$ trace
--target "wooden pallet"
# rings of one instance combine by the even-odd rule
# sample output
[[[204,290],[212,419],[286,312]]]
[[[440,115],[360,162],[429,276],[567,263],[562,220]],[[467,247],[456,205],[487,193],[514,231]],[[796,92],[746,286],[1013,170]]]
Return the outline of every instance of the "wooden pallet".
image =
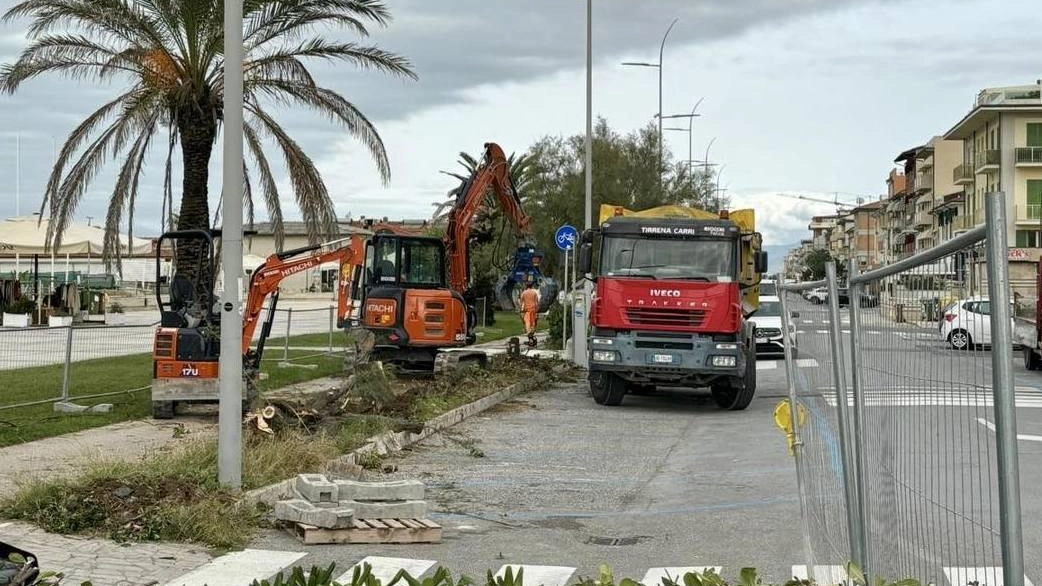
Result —
[[[427,519],[354,519],[353,527],[338,529],[328,529],[300,523],[284,523],[285,528],[305,545],[326,544],[374,544],[441,543],[443,527]]]

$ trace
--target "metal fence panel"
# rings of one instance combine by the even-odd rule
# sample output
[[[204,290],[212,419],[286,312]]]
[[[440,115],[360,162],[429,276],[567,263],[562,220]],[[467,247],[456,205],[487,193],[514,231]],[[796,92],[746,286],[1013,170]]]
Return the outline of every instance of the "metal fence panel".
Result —
[[[826,304],[812,305],[805,293],[818,284],[780,286],[787,309],[800,312],[795,347],[800,355],[788,357],[790,396],[804,413],[795,454],[810,564],[841,565],[852,559],[873,576],[920,579],[925,583],[980,584],[1018,586],[1024,584],[1012,363],[1013,309],[1010,300],[1002,194],[989,194],[987,226],[974,229],[940,246],[861,276],[851,264],[838,279],[833,266],[828,268]],[[819,354],[812,368],[798,362],[807,359],[806,347]],[[1039,401],[1025,394],[1023,402]]]

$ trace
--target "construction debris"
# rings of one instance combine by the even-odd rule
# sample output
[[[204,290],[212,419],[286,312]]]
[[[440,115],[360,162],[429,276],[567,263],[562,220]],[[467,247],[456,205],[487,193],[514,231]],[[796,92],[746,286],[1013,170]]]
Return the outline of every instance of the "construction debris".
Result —
[[[330,480],[323,474],[299,474],[295,480],[292,498],[279,501],[274,510],[276,520],[327,529],[340,529],[353,527],[356,518],[370,520],[423,519],[428,511],[427,502],[423,500],[425,486],[418,481],[364,482],[344,480]]]

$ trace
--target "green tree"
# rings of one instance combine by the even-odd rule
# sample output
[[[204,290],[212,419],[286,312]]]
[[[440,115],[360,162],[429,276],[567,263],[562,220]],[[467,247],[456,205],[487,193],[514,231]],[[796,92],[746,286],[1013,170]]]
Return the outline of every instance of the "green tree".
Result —
[[[104,256],[119,263],[118,233],[125,214],[131,236],[141,173],[153,145],[160,141],[166,152],[164,215],[174,214],[170,159],[179,147],[183,166],[182,190],[177,212],[177,229],[208,228],[210,220],[209,163],[220,129],[224,81],[222,0],[23,0],[7,11],[3,19],[28,18],[28,45],[14,63],[0,67],[0,92],[13,93],[27,81],[52,72],[72,78],[104,82],[116,77],[130,80],[130,87],[88,116],[71,133],[61,149],[46,188],[40,211],[50,210],[47,244],[58,246],[84,192],[108,160],[121,160],[106,216]],[[407,59],[376,47],[324,39],[322,31],[343,27],[364,38],[369,24],[387,25],[392,17],[381,0],[244,0],[245,144],[247,155],[244,205],[249,221],[253,220],[254,187],[260,191],[281,247],[283,213],[276,181],[263,141],[272,140],[285,161],[293,193],[312,241],[338,233],[334,206],[315,164],[269,110],[271,104],[295,105],[315,111],[339,124],[368,148],[385,183],[390,179],[390,167],[382,141],[375,127],[357,107],[335,91],[318,85],[305,64],[306,59],[338,61],[403,77],[416,78]],[[192,275],[191,247],[178,247],[177,270]],[[166,141],[158,137],[166,129]]]
[[[836,266],[837,276],[842,277],[846,274],[846,270],[845,263],[838,259],[834,258],[827,249],[820,248],[816,248],[807,253],[804,259],[804,268],[802,274],[803,280],[820,280],[825,278],[826,269],[826,265],[831,262]]]

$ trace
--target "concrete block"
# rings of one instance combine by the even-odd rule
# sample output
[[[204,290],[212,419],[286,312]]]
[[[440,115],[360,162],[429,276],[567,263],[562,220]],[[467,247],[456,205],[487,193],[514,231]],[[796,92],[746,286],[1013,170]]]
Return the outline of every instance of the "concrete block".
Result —
[[[359,482],[351,480],[334,480],[338,490],[339,500],[374,501],[397,501],[420,500],[424,498],[425,487],[422,482],[415,480],[409,480],[378,482]]]
[[[365,519],[408,518],[426,518],[428,507],[426,501],[418,500],[413,500],[393,502],[370,502],[345,500],[340,502],[341,507],[352,509],[356,518]]]
[[[319,474],[301,474],[297,476],[295,486],[298,493],[302,498],[313,503],[328,502],[335,503],[339,501],[336,484],[329,481],[325,475]]]
[[[354,519],[354,511],[348,507],[317,507],[306,500],[294,499],[280,501],[275,504],[274,513],[276,519],[301,523],[323,528],[336,529],[351,527]]]
[[[57,402],[53,404],[53,411],[59,413],[81,413],[86,411],[88,407],[68,402]]]

